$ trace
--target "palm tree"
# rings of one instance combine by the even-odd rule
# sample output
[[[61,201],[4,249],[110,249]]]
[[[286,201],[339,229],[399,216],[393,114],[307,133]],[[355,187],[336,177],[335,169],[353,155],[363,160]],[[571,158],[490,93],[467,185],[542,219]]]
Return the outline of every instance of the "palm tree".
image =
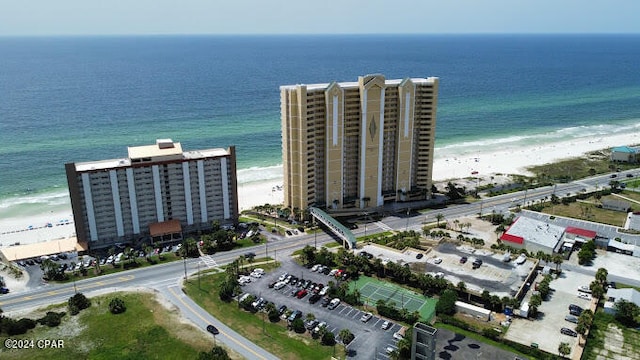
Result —
[[[566,342],[562,342],[559,344],[558,351],[560,355],[560,356],[565,357],[565,356],[570,354],[571,350],[570,344]]]
[[[556,266],[555,272],[559,272],[560,265],[562,264],[564,259],[563,259],[561,255],[557,254],[555,254],[552,258],[552,262],[557,265]]]
[[[353,339],[354,335],[352,334],[350,330],[345,328],[345,329],[340,330],[339,334],[338,335],[342,342],[345,346],[349,344]]]
[[[595,276],[596,280],[602,284],[603,286],[606,285],[607,281],[608,271],[604,268],[599,268],[596,273]]]
[[[441,222],[445,217],[442,213],[438,213],[436,216],[437,224],[438,229],[439,227],[440,220]]]

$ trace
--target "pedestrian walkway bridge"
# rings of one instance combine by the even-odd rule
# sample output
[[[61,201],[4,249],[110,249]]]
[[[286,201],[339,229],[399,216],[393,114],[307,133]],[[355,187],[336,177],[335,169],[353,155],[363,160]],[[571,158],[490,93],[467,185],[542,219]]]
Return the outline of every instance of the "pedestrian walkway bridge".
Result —
[[[355,249],[356,245],[356,239],[352,232],[348,229],[342,224],[325,212],[319,209],[314,207],[310,207],[309,210],[310,214],[318,221],[325,225],[328,228],[343,241],[343,246],[347,249]]]

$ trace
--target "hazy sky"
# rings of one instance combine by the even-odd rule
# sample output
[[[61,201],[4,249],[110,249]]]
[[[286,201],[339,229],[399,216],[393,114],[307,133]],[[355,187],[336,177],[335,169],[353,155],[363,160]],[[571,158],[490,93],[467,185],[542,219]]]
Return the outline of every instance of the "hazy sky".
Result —
[[[257,34],[396,33],[640,33],[640,0],[395,0],[179,0],[0,0],[0,35],[77,35],[100,34]]]

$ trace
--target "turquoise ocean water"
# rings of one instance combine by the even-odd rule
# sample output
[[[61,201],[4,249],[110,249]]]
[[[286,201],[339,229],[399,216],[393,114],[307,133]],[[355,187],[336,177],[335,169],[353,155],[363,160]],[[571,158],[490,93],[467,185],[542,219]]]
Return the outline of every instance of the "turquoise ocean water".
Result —
[[[126,157],[126,147],[153,143],[156,138],[171,138],[182,143],[184,149],[237,146],[240,183],[281,178],[281,148],[279,106],[279,85],[356,80],[359,75],[382,73],[388,78],[439,76],[440,80],[436,158],[523,144],[542,144],[592,134],[606,135],[640,131],[640,35],[484,35],[392,36],[167,36],[145,37],[0,37],[0,218],[69,209],[64,163]]]

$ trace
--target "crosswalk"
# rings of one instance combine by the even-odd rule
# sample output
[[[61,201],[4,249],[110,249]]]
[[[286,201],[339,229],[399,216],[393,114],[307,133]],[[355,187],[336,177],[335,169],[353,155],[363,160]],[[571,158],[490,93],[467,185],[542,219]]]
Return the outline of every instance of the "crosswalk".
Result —
[[[200,257],[201,262],[210,269],[213,268],[217,268],[218,266],[218,265],[214,259],[209,255],[205,255]]]
[[[378,222],[373,223],[381,229],[385,231],[392,231],[393,229],[387,225],[380,221],[376,221]]]

